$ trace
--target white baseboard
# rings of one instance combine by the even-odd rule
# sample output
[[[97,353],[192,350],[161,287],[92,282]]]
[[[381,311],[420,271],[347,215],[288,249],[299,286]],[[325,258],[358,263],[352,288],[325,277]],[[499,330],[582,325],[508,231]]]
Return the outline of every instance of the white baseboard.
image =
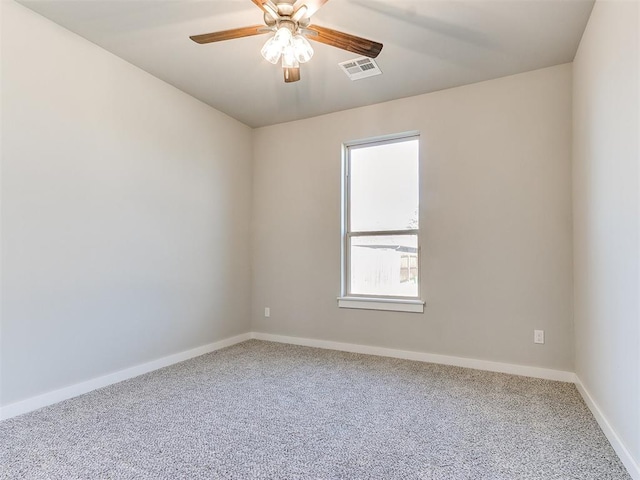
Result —
[[[89,380],[23,400],[0,408],[0,420],[11,418],[64,400],[69,399],[112,384],[116,383],[180,362],[211,352],[248,340],[252,338],[250,332],[232,337],[216,342],[161,358]]]
[[[576,387],[598,423],[607,438],[618,456],[626,468],[633,480],[640,480],[640,466],[633,457],[607,419],[591,395],[581,382],[580,378],[576,376]]]
[[[525,376],[574,383],[576,375],[572,372],[535,367],[458,357],[420,352],[400,350],[380,347],[295,337],[276,335],[257,332],[252,332],[252,338],[261,340],[342,351],[403,359],[462,367],[481,370]]]

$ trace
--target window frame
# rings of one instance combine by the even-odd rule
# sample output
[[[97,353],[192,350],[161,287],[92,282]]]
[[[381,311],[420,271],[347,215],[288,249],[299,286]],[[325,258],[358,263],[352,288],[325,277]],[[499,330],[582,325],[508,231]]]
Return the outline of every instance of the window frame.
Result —
[[[421,290],[421,282],[420,267],[421,263],[420,232],[420,221],[417,229],[386,230],[355,232],[350,231],[351,207],[351,184],[350,180],[351,160],[350,152],[354,149],[368,147],[380,146],[414,140],[418,141],[418,213],[420,212],[420,163],[421,139],[419,131],[412,131],[403,133],[380,136],[343,143],[342,148],[341,234],[341,295],[338,299],[339,308],[354,308],[378,310],[386,310],[421,313],[424,311],[424,302],[420,300]],[[352,238],[384,235],[415,235],[417,240],[417,296],[378,295],[370,294],[357,294],[351,292],[350,264],[351,260],[351,242]]]

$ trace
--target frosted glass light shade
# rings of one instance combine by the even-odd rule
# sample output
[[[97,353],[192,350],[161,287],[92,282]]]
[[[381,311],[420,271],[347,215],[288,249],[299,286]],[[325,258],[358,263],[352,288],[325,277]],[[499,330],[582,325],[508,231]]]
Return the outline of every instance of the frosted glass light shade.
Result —
[[[299,68],[299,63],[296,57],[294,50],[292,46],[287,46],[284,50],[282,54],[282,68]]]
[[[314,51],[312,47],[306,38],[299,33],[292,38],[291,43],[296,58],[298,62],[303,63],[307,62],[313,57]]]
[[[277,31],[273,38],[275,42],[276,42],[283,48],[290,44],[292,38],[292,34],[290,30],[285,27],[280,27]]]
[[[274,36],[265,43],[261,51],[262,56],[268,61],[273,64],[277,63],[281,56],[282,50],[281,44],[276,41]]]
[[[283,68],[298,68],[300,63],[306,63],[311,59],[314,53],[313,49],[307,39],[299,33],[293,35],[290,29],[285,27],[281,27],[276,31],[275,35],[266,42],[261,51],[262,56],[271,63],[276,64],[282,57],[282,64]]]

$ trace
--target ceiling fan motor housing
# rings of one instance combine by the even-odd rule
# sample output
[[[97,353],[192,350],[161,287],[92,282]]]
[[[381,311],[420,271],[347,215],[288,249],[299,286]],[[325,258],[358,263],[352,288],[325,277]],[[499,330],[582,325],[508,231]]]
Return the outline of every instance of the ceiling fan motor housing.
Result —
[[[294,22],[286,18],[282,19],[278,22],[278,29],[282,28],[286,28],[293,34],[295,34],[297,30],[297,24]]]
[[[276,4],[278,13],[281,16],[290,16],[294,13],[294,8],[292,3],[284,2],[279,2]]]
[[[284,10],[280,7],[282,4],[278,4],[277,19],[272,14],[265,12],[263,16],[265,24],[270,27],[279,28],[284,22],[290,22],[295,25],[295,28],[306,28],[310,23],[310,18],[306,16],[302,16],[301,18],[297,19],[294,10],[289,4],[283,4],[290,7]],[[292,13],[284,13],[290,11]],[[291,33],[295,33],[293,29]]]

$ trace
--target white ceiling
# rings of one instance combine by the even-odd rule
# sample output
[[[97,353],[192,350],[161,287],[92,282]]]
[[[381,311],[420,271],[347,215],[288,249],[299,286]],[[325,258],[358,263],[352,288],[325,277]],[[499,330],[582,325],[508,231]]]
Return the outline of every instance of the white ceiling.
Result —
[[[284,84],[281,69],[261,59],[260,48],[269,36],[256,36],[200,46],[187,38],[192,35],[262,23],[262,12],[249,0],[18,0],[24,5],[204,102],[252,127],[268,125],[439,90],[572,61],[593,5],[593,0],[331,0],[314,15],[312,23],[379,41],[385,45],[377,61],[384,75],[351,82],[338,66],[339,62],[357,58],[354,54],[314,42],[315,56],[301,67],[301,82]]]

